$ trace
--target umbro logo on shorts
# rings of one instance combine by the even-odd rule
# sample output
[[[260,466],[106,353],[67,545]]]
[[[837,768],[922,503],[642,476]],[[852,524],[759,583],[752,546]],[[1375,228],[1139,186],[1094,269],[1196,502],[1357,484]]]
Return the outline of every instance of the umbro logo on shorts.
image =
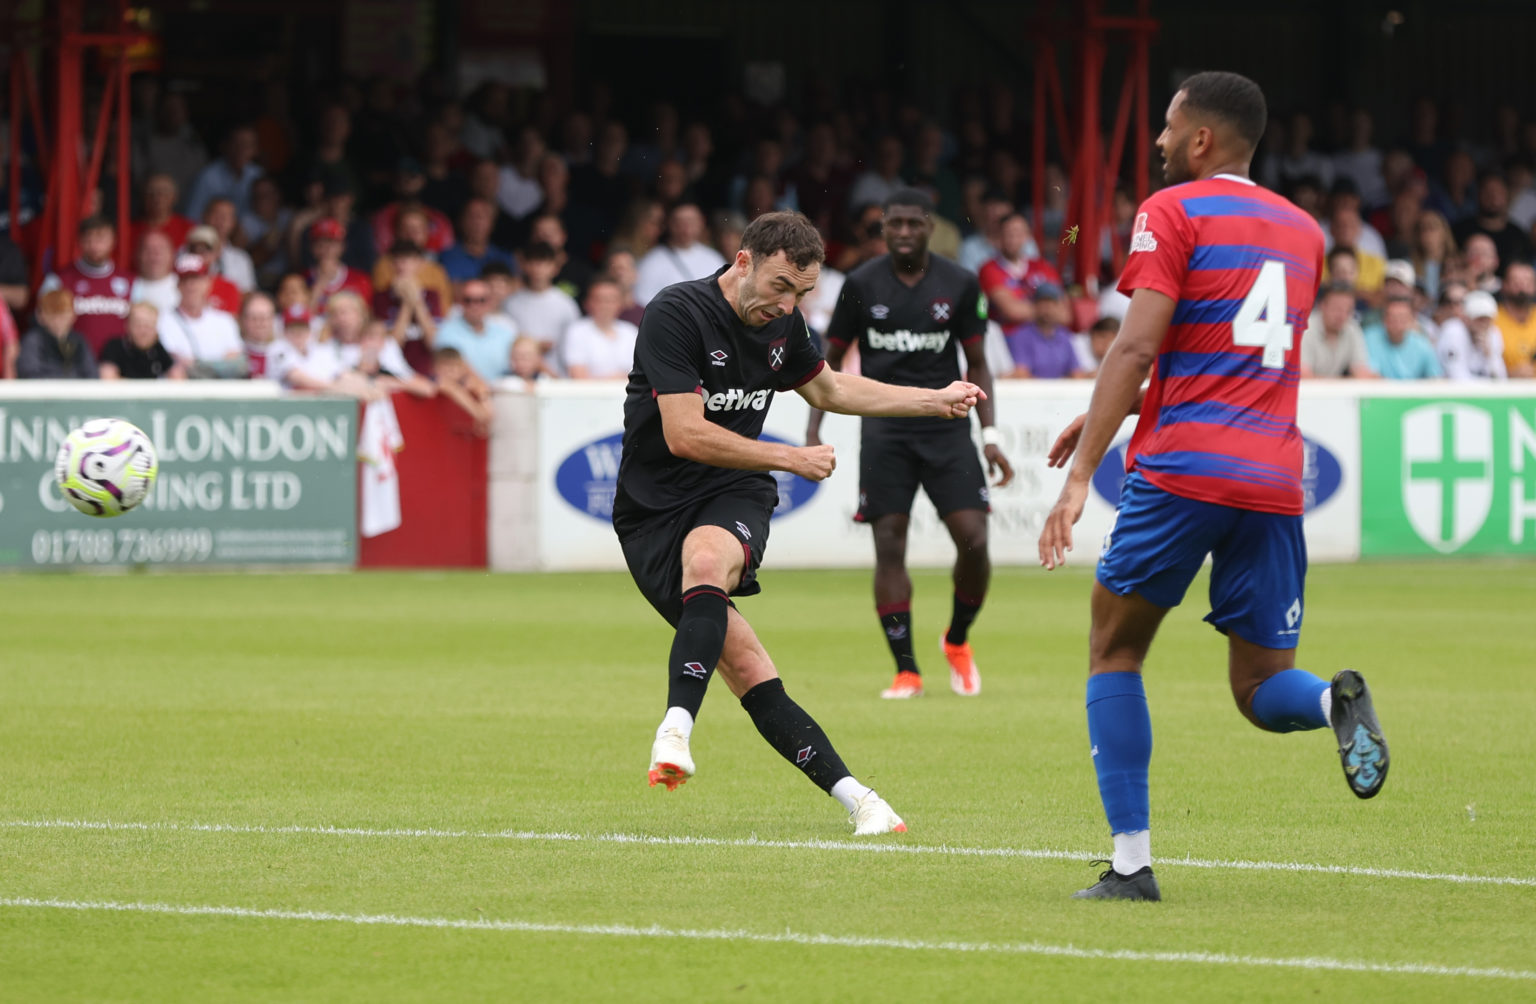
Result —
[[[751,540],[751,533],[747,526],[742,521],[737,521],[735,525],[738,531],[744,539]]]

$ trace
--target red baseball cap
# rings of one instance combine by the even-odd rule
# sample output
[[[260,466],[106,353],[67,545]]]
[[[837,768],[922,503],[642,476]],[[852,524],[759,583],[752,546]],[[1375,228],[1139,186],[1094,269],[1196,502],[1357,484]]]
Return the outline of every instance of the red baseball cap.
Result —
[[[302,303],[293,303],[284,312],[284,325],[301,325],[308,326],[311,322],[312,316],[307,308]]]
[[[339,222],[333,218],[321,218],[310,227],[309,236],[311,241],[328,240],[335,240],[340,241],[345,239],[345,230]]]
[[[174,269],[178,277],[207,276],[210,272],[208,262],[200,255],[192,253],[183,253],[176,258]]]

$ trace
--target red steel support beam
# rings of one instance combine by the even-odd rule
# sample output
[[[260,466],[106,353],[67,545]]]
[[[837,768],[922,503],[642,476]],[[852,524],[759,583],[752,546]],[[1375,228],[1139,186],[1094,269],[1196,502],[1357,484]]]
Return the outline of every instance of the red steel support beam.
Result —
[[[22,145],[22,115],[21,76],[24,71],[21,58],[13,57],[10,71],[8,142],[9,157],[7,166],[9,227],[13,240],[20,244],[20,169]]]
[[[57,184],[51,185],[57,205],[48,206],[54,215],[52,241],[55,268],[75,260],[77,233],[80,215],[79,144],[81,133],[81,50],[74,40],[80,33],[82,0],[59,0],[56,10],[59,38],[56,79],[56,142],[52,177]]]
[[[1150,168],[1150,141],[1149,131],[1151,127],[1149,103],[1150,81],[1150,41],[1156,30],[1156,22],[1152,21],[1150,27],[1139,31],[1133,37],[1132,73],[1137,79],[1135,118],[1135,164],[1133,170],[1136,202],[1139,206],[1149,195],[1148,172]],[[1149,20],[1150,0],[1139,0],[1139,13]]]
[[[112,73],[107,78],[95,129],[90,147],[91,155],[88,167],[81,190],[81,198],[82,204],[99,185],[102,165],[109,137],[108,130],[111,123],[118,82],[118,74]]]
[[[131,104],[129,50],[127,44],[122,44],[117,62],[118,88],[116,200],[117,266],[125,270],[129,267],[134,249],[129,246],[129,234],[131,163]]]

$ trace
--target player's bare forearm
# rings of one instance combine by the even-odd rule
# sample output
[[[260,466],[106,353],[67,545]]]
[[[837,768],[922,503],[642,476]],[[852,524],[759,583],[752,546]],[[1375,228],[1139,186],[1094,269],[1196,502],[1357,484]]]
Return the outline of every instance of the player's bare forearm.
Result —
[[[732,469],[762,471],[782,470],[819,481],[830,475],[835,467],[835,453],[831,446],[796,447],[786,444],[761,441],[743,436],[708,420],[702,400],[698,394],[662,394],[658,399],[664,436],[668,450],[676,457],[711,466]]]
[[[825,369],[798,391],[814,407],[829,412],[875,417],[934,417],[957,418],[966,416],[982,397],[982,392],[973,384],[958,381],[944,388],[935,389],[900,386]]]
[[[994,379],[985,356],[982,337],[963,344],[967,363],[966,379],[980,388],[984,396],[976,404],[976,410],[982,429],[995,425],[995,406],[993,401]]]
[[[1142,385],[1150,371],[1176,305],[1173,299],[1149,289],[1139,289],[1135,293],[1122,330],[1106,355],[1097,378],[1069,479],[1087,483],[1103,458],[1115,433],[1126,416],[1139,409],[1143,394]]]
[[[846,343],[828,339],[825,359],[828,369],[840,372],[845,361],[848,347]],[[824,413],[822,410],[813,406],[810,410],[806,434],[806,441],[808,445],[820,443],[819,431]]]
[[[711,466],[733,469],[763,471],[782,470],[793,471],[793,447],[747,438],[706,420],[699,425],[691,425],[675,436],[670,429],[665,431],[668,448],[675,456]]]

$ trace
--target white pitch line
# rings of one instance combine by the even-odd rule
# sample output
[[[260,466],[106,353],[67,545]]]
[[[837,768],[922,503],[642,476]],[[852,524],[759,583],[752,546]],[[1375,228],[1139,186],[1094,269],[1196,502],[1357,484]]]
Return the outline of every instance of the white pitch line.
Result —
[[[1090,960],[1175,963],[1414,975],[1488,978],[1536,982],[1536,972],[1492,967],[1451,966],[1421,963],[1375,963],[1319,957],[1268,957],[1199,952],[1171,952],[1089,948],[1033,942],[980,942],[934,941],[805,933],[790,931],[772,933],[724,929],[677,929],[655,926],[563,924],[505,920],[407,916],[391,914],[352,914],[323,911],[263,909],[234,906],[17,898],[0,898],[0,907],[219,917],[262,920],[288,920],[365,925],[481,931],[786,944],[810,946],[936,952],[1048,956]]]
[[[628,834],[584,834],[569,832],[451,830],[432,828],[383,828],[283,825],[271,826],[209,823],[54,820],[0,820],[0,829],[78,830],[87,831],[150,831],[260,835],[307,835],[397,839],[433,839],[630,844],[653,846],[699,846],[860,852],[865,853],[1089,861],[1102,856],[1091,852],[1003,847],[977,847],[822,840],[786,840]],[[1422,880],[1460,884],[1536,887],[1536,877],[1482,875],[1282,861],[1201,859],[1190,857],[1157,858],[1157,866],[1343,875],[1377,878]]]

